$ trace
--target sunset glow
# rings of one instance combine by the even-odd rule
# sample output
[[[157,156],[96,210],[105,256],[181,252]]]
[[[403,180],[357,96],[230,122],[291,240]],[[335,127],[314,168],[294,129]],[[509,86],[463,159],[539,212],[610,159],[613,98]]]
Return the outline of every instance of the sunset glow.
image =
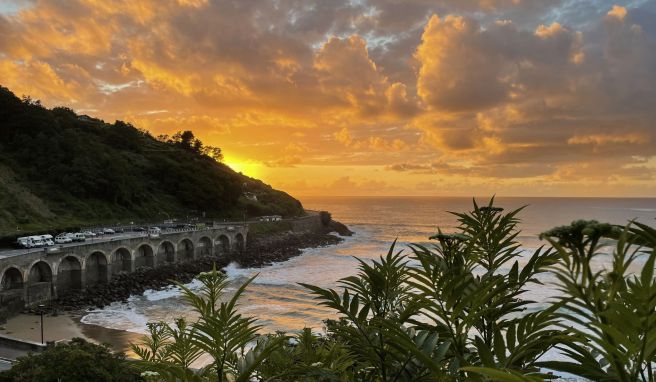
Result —
[[[441,1],[347,0],[313,2],[221,0],[13,1],[0,4],[0,83],[19,96],[28,95],[49,107],[62,105],[109,122],[121,119],[156,135],[191,129],[206,144],[223,148],[226,165],[295,195],[468,195],[593,196],[656,196],[656,5],[655,1],[449,0]]]

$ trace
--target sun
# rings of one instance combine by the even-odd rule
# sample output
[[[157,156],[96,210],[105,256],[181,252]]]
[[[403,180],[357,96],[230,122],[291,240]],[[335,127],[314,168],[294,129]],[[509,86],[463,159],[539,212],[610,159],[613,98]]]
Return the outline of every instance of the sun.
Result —
[[[257,162],[251,160],[247,160],[231,156],[225,155],[223,162],[225,164],[235,171],[241,173],[250,177],[258,178],[261,173],[261,165]]]

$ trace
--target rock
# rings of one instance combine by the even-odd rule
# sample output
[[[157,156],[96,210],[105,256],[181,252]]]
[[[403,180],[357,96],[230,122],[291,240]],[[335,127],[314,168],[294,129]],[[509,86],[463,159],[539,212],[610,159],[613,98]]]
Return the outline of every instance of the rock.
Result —
[[[185,283],[190,282],[199,273],[209,271],[215,267],[225,273],[223,268],[233,261],[244,267],[255,267],[268,266],[275,262],[285,261],[302,253],[302,249],[314,247],[320,247],[336,244],[344,240],[336,236],[324,233],[294,233],[289,232],[277,234],[253,235],[249,238],[247,247],[244,251],[217,258],[213,257],[200,258],[189,262],[161,265],[157,268],[141,267],[131,274],[125,273],[116,274],[108,284],[94,285],[89,287],[82,291],[71,291],[59,297],[56,309],[67,311],[78,311],[85,308],[102,307],[117,301],[126,302],[130,295],[140,295],[149,289],[159,290],[169,287],[174,281]],[[339,233],[352,234],[343,224],[337,223],[344,227],[330,225],[326,228]]]

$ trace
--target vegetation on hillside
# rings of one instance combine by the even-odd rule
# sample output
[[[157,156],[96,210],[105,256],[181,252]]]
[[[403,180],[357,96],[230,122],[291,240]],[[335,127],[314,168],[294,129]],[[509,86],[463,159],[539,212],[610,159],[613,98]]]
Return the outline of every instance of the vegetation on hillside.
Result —
[[[28,97],[19,99],[6,88],[0,87],[0,211],[0,237],[38,230],[47,230],[82,225],[136,221],[158,221],[173,217],[184,218],[188,216],[231,218],[271,214],[294,216],[304,213],[300,202],[283,192],[275,190],[260,181],[235,172],[221,162],[222,156],[220,148],[205,145],[189,131],[179,132],[171,137],[163,136],[156,139],[147,132],[119,120],[111,124],[86,116],[80,116],[70,109],[61,106],[50,110]],[[257,200],[246,198],[247,194],[256,196]]]

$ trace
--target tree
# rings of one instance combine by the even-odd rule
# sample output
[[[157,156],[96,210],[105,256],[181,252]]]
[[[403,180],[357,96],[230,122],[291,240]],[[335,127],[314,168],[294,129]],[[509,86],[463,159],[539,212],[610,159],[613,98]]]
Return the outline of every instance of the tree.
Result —
[[[126,362],[124,354],[111,352],[107,345],[97,345],[80,338],[73,338],[69,344],[59,344],[40,353],[34,353],[17,359],[10,370],[0,373],[0,382],[57,382],[61,381],[74,382],[86,382],[90,381],[103,382],[129,382],[142,380],[137,370]]]
[[[203,154],[213,159],[218,162],[222,162],[224,157],[221,148],[212,146],[205,146],[203,149]]]
[[[195,137],[192,131],[188,130],[184,131],[179,131],[173,135],[171,139],[174,144],[184,149],[198,154],[202,153],[203,145],[201,141]]]

